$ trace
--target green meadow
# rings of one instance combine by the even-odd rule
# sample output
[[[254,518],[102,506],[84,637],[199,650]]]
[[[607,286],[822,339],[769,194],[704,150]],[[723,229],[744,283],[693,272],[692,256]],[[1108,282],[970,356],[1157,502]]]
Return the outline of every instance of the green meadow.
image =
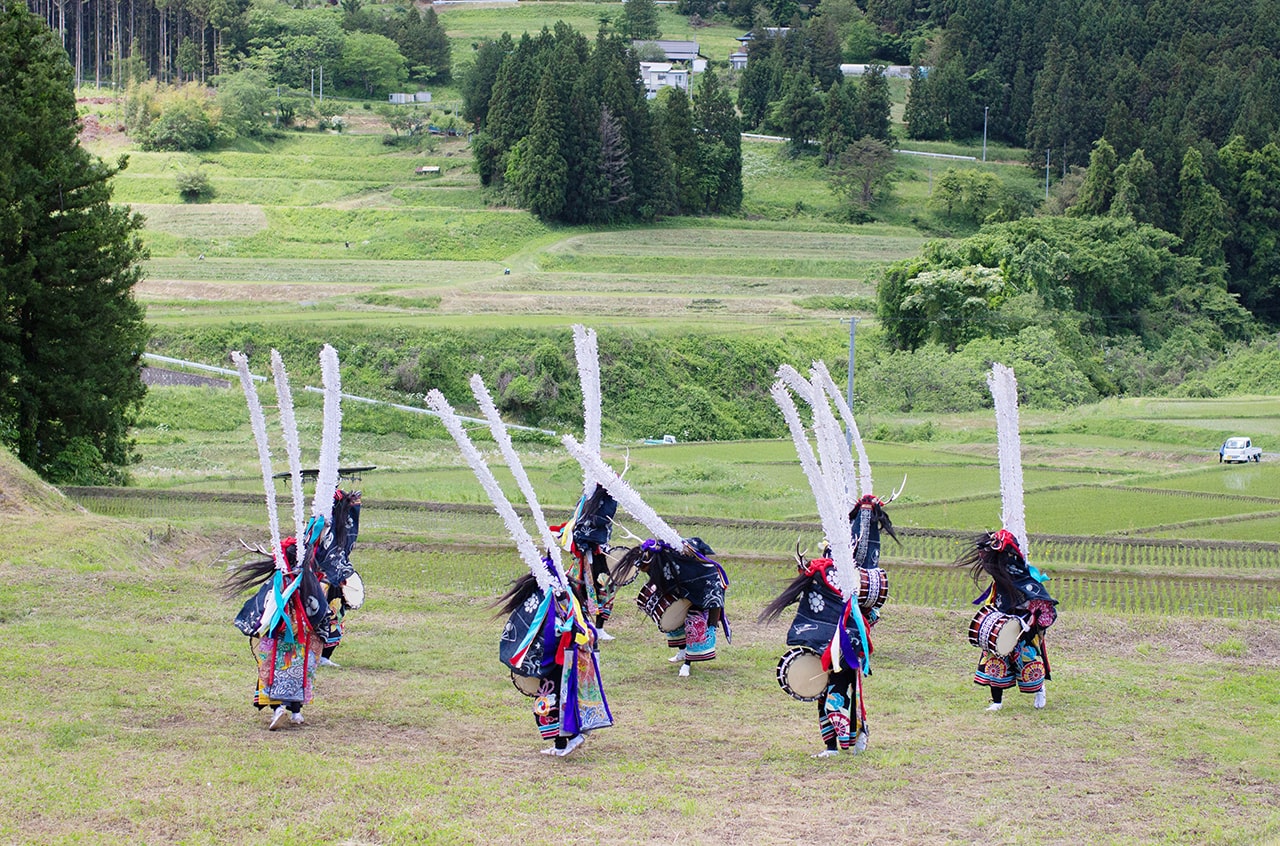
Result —
[[[762,626],[755,617],[794,571],[793,552],[821,544],[812,495],[789,440],[605,445],[604,455],[678,531],[707,538],[729,571],[733,642],[686,680],[676,677],[659,634],[622,591],[600,660],[616,722],[567,760],[544,758],[527,705],[497,661],[492,601],[523,568],[500,522],[445,431],[424,414],[344,403],[343,465],[377,465],[346,484],[363,490],[365,507],[355,559],[369,590],[330,671],[322,669],[305,726],[270,734],[249,703],[255,666],[219,587],[228,566],[268,539],[260,469],[240,387],[152,387],[135,434],[139,459],[129,488],[50,490],[0,455],[0,774],[0,842],[52,844],[179,843],[594,843],[1253,844],[1280,836],[1280,397],[1115,400],[1067,411],[1023,410],[1023,455],[1031,558],[1047,570],[1063,611],[1050,636],[1053,680],[1043,712],[1014,692],[1002,713],[986,713],[965,634],[979,588],[949,564],[971,534],[1000,525],[999,475],[991,414],[906,415],[870,408],[860,419],[880,497],[902,488],[889,510],[902,542],[884,544],[891,586],[865,691],[873,741],[866,754],[819,761],[814,705],[785,697],[774,679],[788,621]],[[137,293],[160,337],[177,346],[184,332],[221,332],[237,346],[304,326],[314,335],[590,326],[658,335],[807,332],[847,340],[850,316],[869,324],[881,269],[960,227],[927,207],[941,161],[901,155],[895,198],[878,223],[847,224],[816,166],[765,140],[744,143],[745,214],[735,219],[677,219],[643,227],[572,229],[546,225],[479,188],[463,139],[441,140],[418,152],[389,146],[368,122],[345,134],[301,132],[190,156],[131,152],[115,196],[146,215],[151,258]],[[441,7],[460,66],[474,40],[566,20],[590,33],[618,3]],[[518,444],[548,517],[558,523],[579,496],[582,475],[552,437],[526,436]],[[739,32],[725,23],[691,31],[664,6],[664,37],[699,39],[705,55],[723,60]],[[304,464],[315,464],[320,431],[320,398],[294,384]],[[1267,453],[1260,465],[1220,466],[1216,446],[1235,433],[1251,434]],[[988,169],[1027,192],[1038,184],[1013,151],[992,149]],[[211,201],[182,203],[173,180],[179,169],[198,166],[211,178]],[[479,440],[509,497],[519,496],[491,441]],[[918,145],[926,151],[979,156],[972,147]],[[614,541],[646,532],[624,515]],[[276,487],[286,524],[290,498],[283,480]],[[275,430],[274,392],[260,390]],[[425,163],[442,167],[438,178],[413,173]]]
[[[548,226],[484,193],[470,167],[464,139],[438,140],[429,152],[384,146],[376,134],[289,133],[273,141],[239,140],[230,148],[195,154],[130,152],[130,166],[117,179],[116,197],[147,217],[146,240],[153,256],[140,295],[157,325],[255,316],[288,322],[288,313],[320,314],[325,321],[367,319],[372,306],[381,320],[422,318],[421,290],[442,297],[431,309],[462,321],[477,311],[492,315],[549,315],[592,321],[657,316],[661,322],[686,318],[719,325],[766,321],[829,323],[831,312],[870,311],[878,274],[887,264],[916,254],[927,238],[911,222],[911,208],[926,200],[932,161],[901,156],[900,211],[890,213],[884,222],[855,226],[840,221],[833,196],[812,161],[790,159],[778,143],[746,142],[744,152],[746,214],[738,220],[680,219],[619,230],[578,231]],[[208,174],[214,193],[206,202],[183,203],[176,188],[176,173],[196,167]],[[442,167],[442,176],[419,177],[413,169],[425,163]],[[1028,179],[1018,167],[1003,167],[1006,178]]]

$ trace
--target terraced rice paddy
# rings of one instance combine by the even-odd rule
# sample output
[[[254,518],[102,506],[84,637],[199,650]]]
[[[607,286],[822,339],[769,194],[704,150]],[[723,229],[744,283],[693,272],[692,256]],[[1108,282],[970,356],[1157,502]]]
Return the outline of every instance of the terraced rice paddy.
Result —
[[[1051,588],[1065,607],[1079,606],[1114,612],[1227,617],[1280,617],[1280,543],[1163,541],[1076,536],[1036,536],[1032,559],[1052,574]],[[367,501],[361,532],[361,545],[409,553],[437,548],[441,543],[459,547],[501,549],[505,530],[490,506],[403,501],[378,502]],[[963,572],[947,566],[962,550],[971,533],[948,530],[917,530],[900,528],[901,545],[887,540],[882,554],[891,575],[891,595],[895,601],[938,608],[963,609],[979,591]],[[680,521],[681,532],[713,539],[722,559],[751,567],[757,579],[783,581],[792,571],[792,556],[797,546],[813,547],[821,536],[820,526],[811,522],[779,522],[689,517]],[[261,497],[250,494],[187,493],[133,490],[71,489],[72,497],[93,511],[115,517],[253,525],[261,509]]]

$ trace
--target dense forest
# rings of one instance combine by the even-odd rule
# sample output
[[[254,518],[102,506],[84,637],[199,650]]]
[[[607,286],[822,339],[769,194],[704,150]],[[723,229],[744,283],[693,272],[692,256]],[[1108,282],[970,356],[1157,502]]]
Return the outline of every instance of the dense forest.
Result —
[[[521,205],[544,219],[575,223],[650,219],[662,214],[736,213],[742,200],[740,125],[728,93],[720,86],[714,69],[701,74],[692,104],[682,89],[665,89],[651,108],[639,81],[639,63],[627,40],[602,28],[593,46],[583,35],[562,22],[553,29],[515,40],[508,34],[480,46],[474,65],[464,81],[464,115],[479,131],[473,145],[476,167],[483,185],[508,188]]]
[[[406,78],[427,82],[450,79],[452,47],[431,6],[420,12],[415,5],[367,8],[361,0],[343,0],[339,9],[325,4],[309,9],[274,3],[255,3],[239,0],[27,0],[30,10],[44,19],[68,52],[77,85],[90,84],[122,88],[132,80],[151,77],[161,83],[204,82],[217,75],[254,67],[270,74],[269,84],[302,89],[313,85],[315,73],[327,73],[331,84],[355,85],[375,70],[380,71],[378,82],[393,84]]]
[[[879,62],[914,65],[902,128],[909,140],[964,140],[982,136],[1027,149],[1027,163],[1060,183],[1057,205],[1073,214],[1124,215],[1182,237],[1186,246],[1175,247],[1221,269],[1228,288],[1254,316],[1271,325],[1280,325],[1280,258],[1274,233],[1280,220],[1280,61],[1280,1],[1204,2],[1186,0],[1088,0],[1084,2],[1001,0],[826,0],[806,12],[788,0],[747,7],[728,3],[709,6],[682,0],[687,13],[709,14],[719,10],[756,27],[757,37],[787,23],[781,38],[758,37],[750,45],[748,66],[741,79],[739,101],[746,125],[784,129],[797,78],[805,81],[812,110],[830,105],[839,62]]]

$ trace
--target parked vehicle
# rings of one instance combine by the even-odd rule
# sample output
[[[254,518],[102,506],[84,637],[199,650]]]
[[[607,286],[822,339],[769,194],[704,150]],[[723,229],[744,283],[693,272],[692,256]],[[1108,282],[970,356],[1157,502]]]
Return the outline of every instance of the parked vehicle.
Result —
[[[1261,449],[1252,445],[1250,437],[1233,437],[1226,440],[1220,449],[1220,462],[1228,463],[1243,462],[1261,462]]]

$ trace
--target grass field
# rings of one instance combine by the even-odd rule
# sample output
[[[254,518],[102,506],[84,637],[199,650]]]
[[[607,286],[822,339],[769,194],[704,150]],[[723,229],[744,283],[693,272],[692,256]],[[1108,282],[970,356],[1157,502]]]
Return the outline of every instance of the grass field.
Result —
[[[513,841],[739,844],[848,841],[890,844],[1017,843],[1260,843],[1280,835],[1280,696],[1280,623],[1066,608],[1050,638],[1054,671],[1047,709],[1036,711],[1017,693],[999,715],[984,712],[984,695],[968,681],[977,652],[964,641],[972,584],[947,573],[947,594],[910,604],[891,600],[875,633],[877,652],[866,688],[872,743],[866,754],[822,762],[809,757],[819,746],[812,705],[787,699],[773,680],[786,624],[757,625],[752,617],[779,586],[787,565],[726,557],[735,640],[685,681],[676,677],[657,634],[623,594],[600,662],[616,723],[565,761],[544,758],[527,706],[496,661],[497,623],[485,605],[521,567],[512,553],[385,541],[377,527],[362,533],[357,560],[368,587],[367,606],[351,615],[338,670],[321,670],[305,726],[270,734],[248,701],[255,670],[243,637],[229,625],[237,604],[216,597],[223,566],[236,557],[235,525],[195,533],[162,518],[118,520],[75,513],[53,498],[0,516],[6,536],[0,647],[0,840],[15,843],[488,843]]]
[[[314,318],[319,304],[323,322],[366,321],[373,304],[379,319],[419,322],[423,315],[414,298],[427,287],[441,297],[432,307],[445,315],[490,314],[553,315],[603,321],[651,316],[662,322],[683,318],[719,324],[829,320],[833,313],[820,297],[850,297],[864,315],[870,310],[879,274],[888,263],[916,254],[926,239],[916,226],[932,182],[933,161],[902,156],[899,196],[883,223],[854,226],[840,222],[836,202],[813,158],[792,159],[778,143],[749,142],[744,145],[744,216],[736,220],[678,219],[651,226],[584,232],[544,225],[525,213],[491,203],[471,171],[465,140],[447,140],[422,153],[384,146],[376,134],[291,133],[269,141],[239,140],[230,148],[199,154],[131,152],[131,166],[116,179],[116,201],[129,203],[147,218],[145,237],[152,254],[147,281],[138,289],[152,322],[181,324],[245,318],[289,322],[291,312]],[[174,177],[198,166],[214,186],[210,201],[183,204]],[[421,164],[439,165],[443,175],[426,179],[413,172]],[[535,4],[540,15],[562,5],[597,11],[585,4]],[[1027,178],[1016,168],[1002,166],[1005,179]],[[102,144],[103,153],[122,151],[118,138]],[[318,279],[339,281],[332,291],[316,288]],[[386,296],[371,304],[367,282]],[[479,10],[450,10],[449,15],[479,14]]]

